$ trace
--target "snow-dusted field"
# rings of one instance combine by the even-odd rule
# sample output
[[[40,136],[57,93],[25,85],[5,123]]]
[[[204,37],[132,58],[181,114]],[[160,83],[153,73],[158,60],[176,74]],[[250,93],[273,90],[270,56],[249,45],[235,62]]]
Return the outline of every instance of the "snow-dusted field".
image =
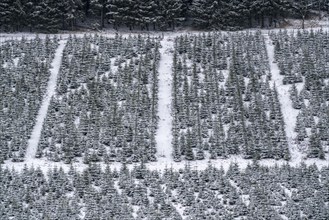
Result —
[[[156,137],[158,162],[152,162],[145,165],[152,170],[161,170],[172,167],[177,170],[185,167],[187,162],[174,162],[172,158],[172,137],[171,133],[172,125],[171,109],[172,57],[173,57],[172,50],[175,37],[187,32],[178,33],[165,33],[161,42],[162,48],[160,49],[161,55],[159,70],[159,101],[158,110],[159,124]],[[61,40],[52,63],[51,74],[48,84],[46,96],[44,98],[36,120],[36,124],[31,135],[26,154],[26,162],[14,163],[10,161],[5,161],[5,166],[19,170],[27,166],[41,167],[42,170],[46,171],[51,168],[56,167],[63,167],[64,170],[69,170],[70,166],[61,162],[53,162],[42,159],[36,159],[35,156],[42,128],[43,122],[47,115],[48,106],[56,88],[57,77],[61,63],[61,56],[65,47],[66,40]],[[291,107],[291,103],[288,91],[291,86],[282,84],[282,77],[279,73],[279,69],[274,57],[274,47],[272,41],[269,39],[267,31],[262,31],[265,38],[272,76],[272,82],[277,88],[281,104],[282,111],[286,126],[286,131],[292,157],[288,163],[294,166],[298,165],[302,162],[309,164],[317,164],[319,168],[329,165],[328,154],[326,160],[310,159],[306,160],[300,152],[299,147],[294,141],[295,136],[294,127],[296,123],[296,117],[298,112]],[[232,156],[227,159],[206,160],[189,162],[191,166],[196,169],[205,169],[210,163],[219,168],[222,167],[227,170],[231,162],[237,162],[241,168],[244,168],[253,161],[244,159],[239,156]],[[24,34],[11,35],[2,34],[0,37],[0,43],[9,39],[15,39],[23,37],[31,38],[36,35]],[[281,161],[265,159],[260,161],[261,165],[269,166],[280,165],[287,163],[286,161],[280,160]],[[79,170],[82,170],[88,166],[79,161],[71,164]],[[110,167],[119,169],[122,165],[119,163],[112,163]],[[115,33],[100,33],[107,36],[113,36]],[[63,39],[68,38],[68,34],[64,34],[59,37]],[[135,165],[127,165],[131,168]],[[152,34],[159,35],[158,33],[150,33]],[[102,163],[102,168],[106,165]]]

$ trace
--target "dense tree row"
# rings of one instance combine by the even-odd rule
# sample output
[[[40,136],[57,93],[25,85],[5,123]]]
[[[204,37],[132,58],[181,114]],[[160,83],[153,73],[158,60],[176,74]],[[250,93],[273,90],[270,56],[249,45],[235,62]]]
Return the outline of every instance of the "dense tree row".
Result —
[[[158,97],[158,62],[160,58],[159,49],[159,38],[136,36],[123,37],[118,34],[113,38],[95,35],[79,38],[74,36],[69,38],[64,52],[56,93],[51,101],[47,117],[43,127],[42,134],[36,157],[46,157],[54,161],[63,161],[69,163],[76,157],[82,157],[85,163],[100,161],[125,161],[130,162],[145,161],[155,161],[156,146],[155,137],[158,121],[157,115]]]
[[[0,107],[0,163],[7,159],[11,158],[15,161],[23,160],[28,140],[35,122],[47,84],[50,74],[49,70],[50,64],[54,57],[54,52],[58,45],[58,39],[54,38],[41,39],[37,36],[34,40],[29,40],[24,38],[20,40],[8,40],[0,43],[0,80],[1,84]]]
[[[324,159],[325,155],[325,149],[328,150],[329,142],[329,74],[328,70],[329,58],[329,49],[328,44],[329,40],[329,36],[327,32],[320,31],[316,32],[310,31],[304,31],[295,33],[280,32],[271,34],[275,47],[275,51],[276,59],[280,68],[280,74],[284,76],[283,84],[291,84],[290,97],[294,109],[299,110],[295,130],[298,142],[306,141],[308,143],[307,156],[312,158],[314,157]]]
[[[290,156],[280,104],[275,86],[270,85],[271,76],[264,39],[260,32],[251,33],[242,32],[233,34],[211,33],[198,35],[187,35],[176,38],[175,45],[173,71],[173,89],[172,93],[173,101],[173,156],[176,161],[183,159],[192,160],[196,159],[201,160],[210,155],[211,159],[226,157],[233,154],[240,154],[245,158],[261,159],[266,158],[284,159],[289,160]]]
[[[142,163],[130,170],[124,165],[118,170],[107,167],[103,170],[92,162],[88,168],[81,172],[77,172],[73,167],[66,173],[60,168],[50,169],[46,175],[39,169],[25,167],[20,173],[13,170],[0,168],[0,219],[95,219],[171,219],[175,220],[188,219],[285,219],[299,219],[322,220],[329,218],[329,167],[324,167],[320,170],[314,165],[308,166],[304,164],[294,167],[287,165],[269,168],[260,166],[255,163],[250,165],[244,170],[240,170],[237,163],[231,164],[227,172],[209,165],[205,170],[199,171],[188,165],[183,169],[176,171],[167,168],[163,172],[147,170]]]
[[[0,3],[0,27],[6,31],[37,30],[42,31],[55,32],[61,29],[73,29],[78,25],[82,25],[89,28],[102,28],[109,24],[116,28],[123,27],[147,29],[151,28],[160,30],[173,29],[179,24],[192,25],[195,27],[205,29],[227,29],[251,27],[277,26],[281,19],[287,17],[297,17],[304,20],[308,18],[312,10],[328,11],[328,2],[325,0],[273,0],[269,1],[259,0],[149,0],[43,0],[39,1],[33,0],[2,0]]]

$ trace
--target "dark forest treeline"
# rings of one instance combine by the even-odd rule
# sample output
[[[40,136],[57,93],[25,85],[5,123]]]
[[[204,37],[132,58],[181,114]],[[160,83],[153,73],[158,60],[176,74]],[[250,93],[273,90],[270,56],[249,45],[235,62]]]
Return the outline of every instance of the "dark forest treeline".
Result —
[[[312,10],[328,11],[328,4],[326,0],[1,0],[0,5],[0,27],[2,31],[31,31],[54,32],[61,30],[74,30],[81,26],[96,29],[100,29],[110,26],[116,29],[123,28],[149,30],[173,30],[180,25],[191,26],[200,29],[237,29],[253,27],[275,27],[283,18],[292,17],[303,19],[303,20],[308,18]]]

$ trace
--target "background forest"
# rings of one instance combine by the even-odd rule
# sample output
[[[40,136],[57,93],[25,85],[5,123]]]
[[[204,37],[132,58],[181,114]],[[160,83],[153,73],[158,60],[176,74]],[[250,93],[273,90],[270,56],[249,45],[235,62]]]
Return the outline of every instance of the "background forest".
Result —
[[[112,27],[116,29],[123,28],[147,30],[173,30],[179,26],[193,27],[199,29],[216,30],[220,29],[233,30],[245,28],[258,27],[262,28],[269,27],[277,27],[286,18],[296,18],[304,20],[308,18],[313,14],[322,14],[317,12],[324,12],[328,11],[329,2],[326,0],[2,0],[0,3],[0,27],[2,31],[10,32],[15,31],[26,31],[57,32],[60,30],[74,30],[84,28],[98,30],[107,27]]]

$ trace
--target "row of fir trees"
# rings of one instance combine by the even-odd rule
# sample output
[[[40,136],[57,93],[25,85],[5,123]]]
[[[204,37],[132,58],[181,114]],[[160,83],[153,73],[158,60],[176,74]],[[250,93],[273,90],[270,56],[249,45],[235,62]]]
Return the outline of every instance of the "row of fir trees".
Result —
[[[85,163],[101,161],[109,162],[114,161],[124,162],[155,161],[156,146],[155,137],[158,121],[157,113],[158,109],[158,65],[160,57],[159,50],[159,37],[153,38],[141,35],[125,37],[117,34],[113,39],[98,35],[80,37],[69,37],[64,53],[55,96],[51,100],[48,114],[45,120],[37,152],[36,158],[45,157],[53,161],[63,161],[69,163],[77,157],[82,157]]]
[[[283,77],[283,84],[291,85],[290,92],[290,98],[292,103],[292,107],[298,111],[297,120],[295,128],[297,135],[297,140],[299,143],[306,142],[308,146],[307,151],[307,157],[325,159],[325,149],[329,142],[329,81],[328,66],[329,58],[328,54],[329,50],[328,44],[329,40],[329,36],[327,32],[319,31],[306,31],[288,34],[285,30],[284,32],[272,33],[271,37],[275,46],[275,55],[280,69],[280,73]]]
[[[58,40],[56,37],[52,38],[46,37],[44,40],[37,37],[33,39],[8,40],[0,44],[0,80],[1,84],[0,107],[0,163],[7,159],[11,158],[15,161],[20,161],[24,159],[25,153],[32,130],[36,120],[37,114],[41,105],[42,99],[46,91],[47,84],[50,74],[50,64],[54,57],[55,51],[58,45]]]
[[[173,74],[173,110],[173,155],[176,162],[183,159],[192,160],[201,160],[209,155],[211,159],[220,158],[225,158],[230,155],[242,154],[244,158],[262,159],[267,158],[284,159],[289,160],[290,156],[285,129],[285,125],[278,96],[275,85],[271,81],[272,74],[270,70],[264,38],[260,32],[251,33],[245,32],[230,34],[222,34],[221,32],[196,35],[187,35],[176,38],[175,44]]]
[[[249,164],[245,169],[240,169],[237,163],[230,164],[226,173],[223,168],[216,168],[210,164],[205,170],[199,170],[186,164],[185,168],[177,170],[170,168],[160,171],[147,169],[144,164],[136,165],[129,170],[125,164],[118,170],[107,166],[102,169],[98,164],[90,163],[87,168],[78,171],[75,167],[71,166],[69,170],[65,171],[61,168],[52,168],[47,171],[43,171],[39,168],[33,168],[24,167],[20,172],[0,166],[0,219],[60,219],[64,220],[77,219],[95,220],[100,219],[136,220],[157,219],[170,219],[174,220],[191,219],[223,220],[232,219],[271,219],[275,220],[288,219],[299,219],[322,220],[329,218],[329,167],[325,166],[320,169],[314,165],[309,166],[302,164],[293,167],[287,164],[282,166],[266,167],[261,166],[256,163]]]

